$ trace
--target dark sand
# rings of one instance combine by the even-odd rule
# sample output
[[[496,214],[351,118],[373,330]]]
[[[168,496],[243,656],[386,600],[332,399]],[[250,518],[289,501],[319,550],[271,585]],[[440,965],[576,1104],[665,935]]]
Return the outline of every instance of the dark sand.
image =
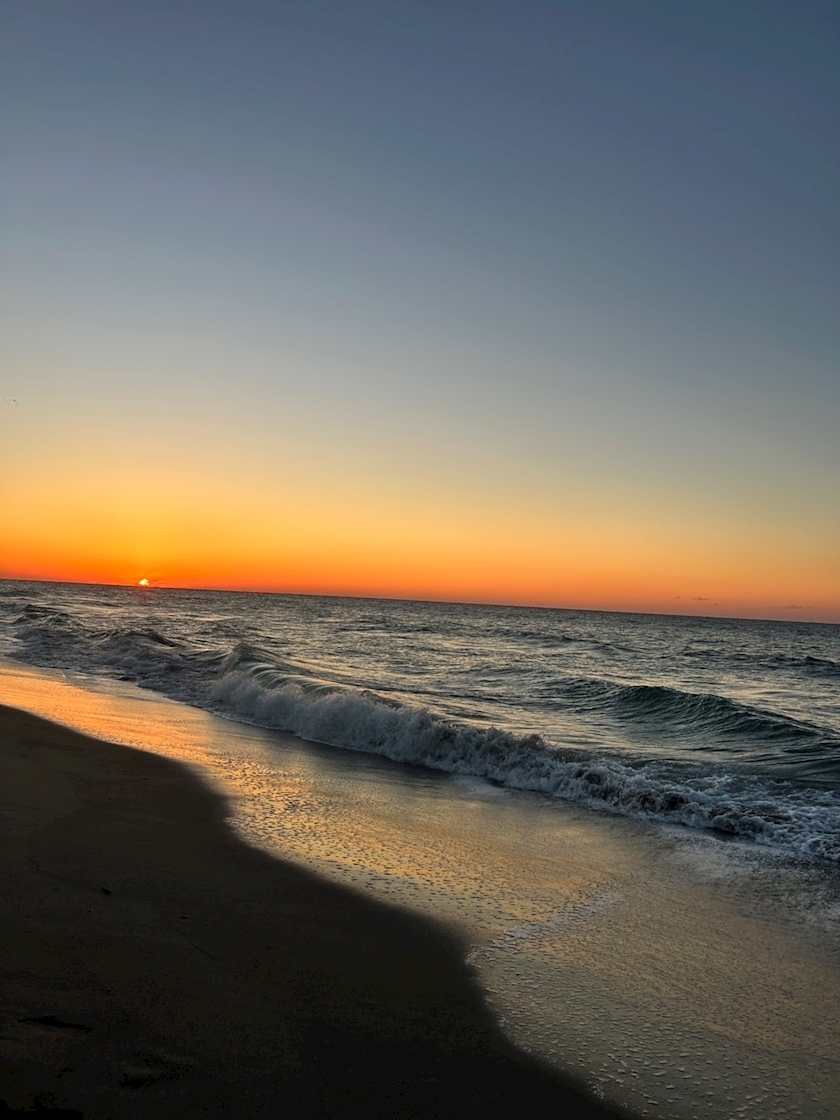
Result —
[[[0,707],[0,800],[2,900],[0,923],[0,1116],[19,1110],[99,1118],[361,1116],[512,1116],[518,1113],[588,1118],[614,1115],[511,1046],[498,1031],[463,961],[464,947],[437,925],[369,900],[246,846],[226,827],[224,801],[184,768],[157,755],[103,743],[8,708]]]

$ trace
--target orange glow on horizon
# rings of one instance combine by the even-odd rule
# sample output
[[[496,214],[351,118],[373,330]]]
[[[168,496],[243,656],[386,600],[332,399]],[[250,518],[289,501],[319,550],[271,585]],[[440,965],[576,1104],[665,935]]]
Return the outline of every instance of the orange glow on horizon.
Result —
[[[744,525],[732,518],[678,520],[666,509],[602,509],[592,503],[555,510],[534,504],[528,508],[499,494],[481,504],[422,499],[417,495],[353,492],[349,486],[284,492],[161,474],[139,492],[128,478],[93,471],[80,478],[51,474],[49,481],[23,472],[0,495],[0,578],[172,587],[491,603],[641,612],[780,618],[840,622],[840,586],[830,542],[805,545],[783,525]]]
[[[581,558],[535,563],[531,556],[515,564],[510,556],[431,555],[411,556],[398,549],[374,557],[368,549],[345,547],[329,551],[299,551],[257,561],[205,552],[203,556],[173,556],[168,563],[155,564],[153,578],[137,577],[137,564],[129,557],[65,557],[60,555],[0,566],[0,578],[125,585],[149,590],[164,587],[461,602],[503,603],[513,605],[655,613],[840,621],[840,601],[830,599],[828,580],[822,585],[823,597],[785,594],[789,584],[782,571],[766,573],[760,582],[737,570],[715,578],[690,570],[678,574],[661,564],[653,568],[645,555],[625,556],[623,563],[602,561],[597,567]]]

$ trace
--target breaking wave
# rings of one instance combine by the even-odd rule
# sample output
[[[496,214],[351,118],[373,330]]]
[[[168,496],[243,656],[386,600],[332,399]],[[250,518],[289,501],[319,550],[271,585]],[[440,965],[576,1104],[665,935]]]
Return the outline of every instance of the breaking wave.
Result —
[[[225,709],[259,725],[290,731],[304,738],[334,746],[380,754],[395,760],[453,773],[483,777],[512,789],[532,791],[629,816],[706,829],[840,862],[840,799],[832,792],[795,787],[791,784],[682,764],[637,761],[608,754],[592,754],[553,746],[537,735],[519,736],[498,728],[474,726],[441,719],[427,709],[405,705],[370,691],[359,691],[280,672],[273,666],[253,659],[253,651],[241,646],[224,663],[212,690],[213,699]]]

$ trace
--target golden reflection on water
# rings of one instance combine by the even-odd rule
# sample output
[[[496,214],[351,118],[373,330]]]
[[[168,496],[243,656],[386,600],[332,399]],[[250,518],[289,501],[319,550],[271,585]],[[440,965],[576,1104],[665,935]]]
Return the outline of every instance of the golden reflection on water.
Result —
[[[108,740],[153,750],[188,763],[229,797],[233,827],[245,840],[342,883],[450,922],[460,931],[503,1025],[518,1043],[581,1073],[591,1085],[651,1116],[715,1118],[835,1120],[840,1113],[840,944],[837,937],[792,917],[762,898],[776,890],[772,864],[753,867],[741,848],[507,792],[483,782],[396,765],[380,758],[302,743],[293,737],[232,723],[118,683],[89,691],[90,683],[7,664],[0,665],[0,699]]]

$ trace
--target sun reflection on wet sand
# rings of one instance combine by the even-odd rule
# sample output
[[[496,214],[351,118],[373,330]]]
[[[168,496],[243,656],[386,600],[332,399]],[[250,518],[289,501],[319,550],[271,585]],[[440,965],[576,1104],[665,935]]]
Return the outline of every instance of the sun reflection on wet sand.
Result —
[[[398,765],[382,758],[303,743],[289,736],[222,720],[118,682],[107,686],[3,663],[0,667],[0,699],[103,738],[158,751],[194,766],[230,798],[233,828],[253,844],[388,901],[420,910],[456,925],[504,1026],[518,1043],[580,1073],[608,1096],[651,1116],[727,1118],[795,1117],[834,1120],[840,1092],[840,979],[836,970],[837,934],[797,917],[794,896],[773,895],[773,856],[686,832],[660,829],[497,788],[487,783]],[[826,875],[826,905],[836,899],[836,876]]]

